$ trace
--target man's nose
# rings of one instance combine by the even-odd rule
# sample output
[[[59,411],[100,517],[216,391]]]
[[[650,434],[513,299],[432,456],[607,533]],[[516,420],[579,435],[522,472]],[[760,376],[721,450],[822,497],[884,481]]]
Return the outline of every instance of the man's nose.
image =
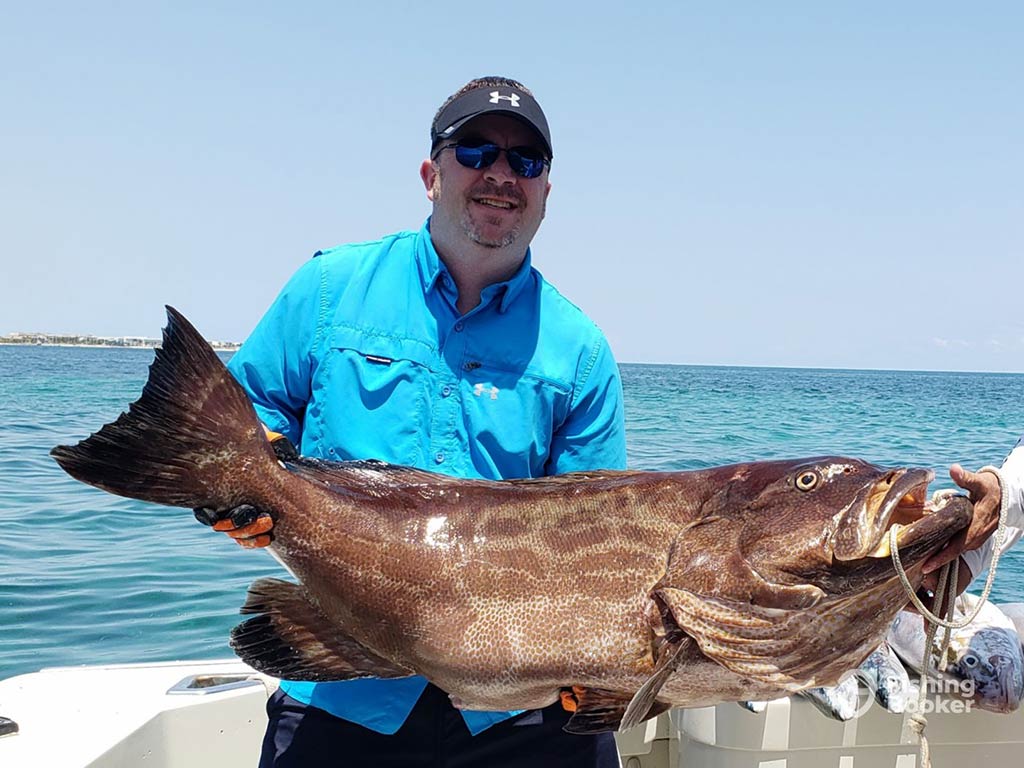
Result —
[[[485,169],[485,178],[496,184],[514,184],[517,178],[516,174],[512,171],[507,158],[507,152],[501,151],[496,161]]]

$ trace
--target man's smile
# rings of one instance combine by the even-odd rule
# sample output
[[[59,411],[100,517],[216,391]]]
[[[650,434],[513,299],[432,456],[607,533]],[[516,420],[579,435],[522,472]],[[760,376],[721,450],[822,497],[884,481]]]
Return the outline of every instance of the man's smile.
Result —
[[[511,201],[492,197],[475,197],[471,199],[478,204],[492,208],[510,210],[518,207],[517,204]]]

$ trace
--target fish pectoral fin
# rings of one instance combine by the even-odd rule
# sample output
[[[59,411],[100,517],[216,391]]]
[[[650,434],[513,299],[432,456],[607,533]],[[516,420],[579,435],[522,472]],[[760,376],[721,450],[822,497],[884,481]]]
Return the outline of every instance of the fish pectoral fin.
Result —
[[[623,693],[599,689],[574,687],[573,688],[577,702],[575,712],[563,728],[566,732],[585,735],[620,730],[623,718],[633,698]],[[655,701],[652,706],[641,720],[656,716],[669,708],[669,704]]]
[[[670,643],[663,647],[653,673],[634,695],[624,713],[619,726],[620,731],[629,729],[654,716],[664,709],[655,711],[660,703],[656,701],[657,694],[674,671],[682,657],[682,650],[692,642],[689,638],[683,638],[678,642]]]
[[[390,678],[406,677],[415,674],[379,656],[343,632],[316,608],[301,585],[277,579],[263,578],[251,584],[242,614],[258,614],[234,628],[231,633],[231,647],[241,659],[260,672],[289,680],[319,682],[347,680],[367,677]]]
[[[653,596],[668,607],[679,627],[695,639],[705,656],[740,675],[790,691],[806,688],[811,683],[800,676],[798,670],[804,660],[800,653],[805,641],[802,635],[804,616],[802,611],[770,608],[719,598],[704,596],[685,590],[665,587],[654,591]]]

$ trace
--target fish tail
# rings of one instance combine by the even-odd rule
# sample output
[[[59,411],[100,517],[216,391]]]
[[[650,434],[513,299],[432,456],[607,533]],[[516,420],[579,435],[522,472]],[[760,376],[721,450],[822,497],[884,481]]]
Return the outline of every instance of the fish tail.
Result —
[[[50,452],[60,466],[75,479],[118,495],[172,506],[226,508],[247,502],[246,477],[278,465],[248,396],[202,336],[176,309],[167,306],[168,323],[140,399],[116,420],[74,446],[58,446]]]

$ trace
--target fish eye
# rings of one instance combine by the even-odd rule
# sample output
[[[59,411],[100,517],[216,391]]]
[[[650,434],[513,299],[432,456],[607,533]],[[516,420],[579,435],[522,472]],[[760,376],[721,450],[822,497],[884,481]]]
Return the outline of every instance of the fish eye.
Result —
[[[821,480],[821,476],[817,471],[811,470],[807,470],[797,474],[795,481],[795,485],[798,490],[806,492],[815,488]]]

